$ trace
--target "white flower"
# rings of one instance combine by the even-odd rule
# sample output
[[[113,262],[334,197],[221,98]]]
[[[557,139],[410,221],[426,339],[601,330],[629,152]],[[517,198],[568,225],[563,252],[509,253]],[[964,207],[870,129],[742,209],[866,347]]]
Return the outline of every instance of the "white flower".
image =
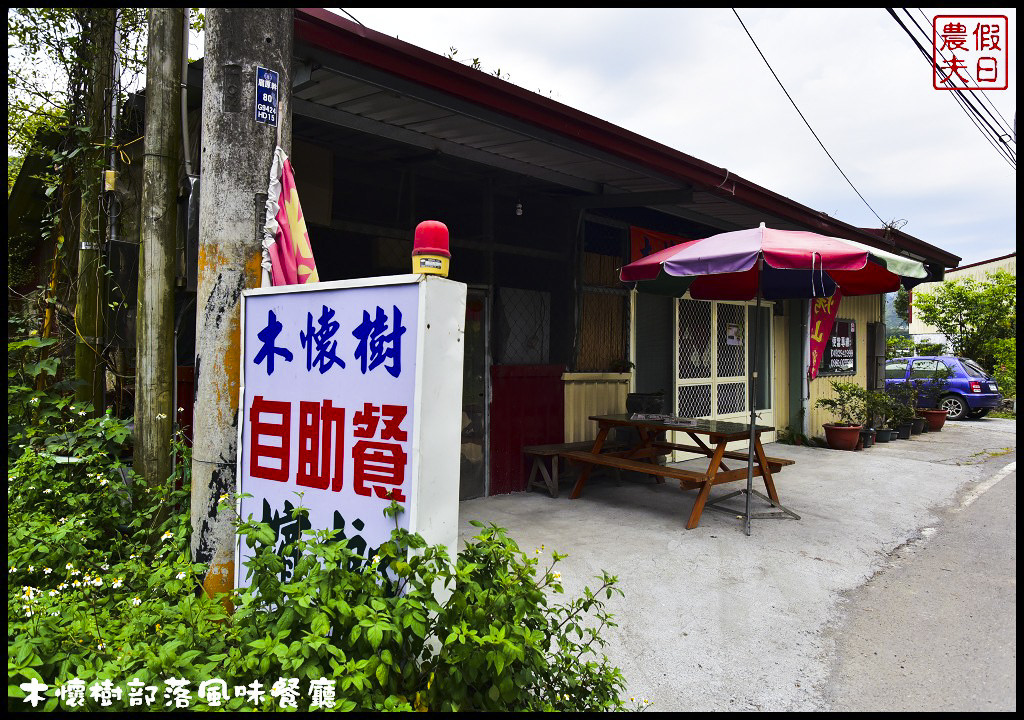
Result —
[[[112,584],[112,588],[115,589],[122,587],[123,583],[122,581],[123,579],[119,577],[120,578],[116,578]]]
[[[137,606],[141,605],[142,600],[141,602],[140,598],[137,597],[133,598],[132,603],[133,606]]]
[[[101,642],[102,643],[98,643],[97,648],[98,650],[102,650],[105,648],[105,644]]]
[[[179,412],[184,412],[184,408],[182,407],[180,407],[176,410]]]
[[[33,405],[37,405],[40,401],[39,397],[34,397],[29,400],[29,403]]]
[[[182,571],[178,573],[175,577],[180,580],[185,579],[186,575],[186,573]]]
[[[171,531],[167,531],[161,536],[161,540],[165,540],[170,538],[173,537],[173,533]]]
[[[44,575],[47,575],[52,573],[52,569],[48,567],[44,567],[43,571]]]
[[[84,416],[88,413],[85,411],[79,411],[78,414],[80,416]]]
[[[49,591],[49,596],[54,597],[58,595],[59,595],[59,591],[54,589]]]
[[[11,566],[9,569],[9,574],[12,574],[16,572],[17,570],[18,569],[14,566]]]
[[[163,413],[159,413],[156,415],[156,419],[161,420],[166,419],[167,415]]]
[[[109,481],[105,478],[101,480],[99,484],[102,486],[106,486],[107,485]]]
[[[48,488],[43,491],[44,494],[48,494],[52,493],[52,489],[50,488]]]
[[[30,573],[34,571],[34,566],[30,565],[29,567],[28,565],[28,572],[30,572]]]

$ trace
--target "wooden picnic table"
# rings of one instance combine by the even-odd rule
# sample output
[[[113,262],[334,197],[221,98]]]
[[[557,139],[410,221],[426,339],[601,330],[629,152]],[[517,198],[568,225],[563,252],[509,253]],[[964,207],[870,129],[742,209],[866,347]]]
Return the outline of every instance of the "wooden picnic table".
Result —
[[[599,465],[654,475],[659,483],[664,478],[678,479],[682,490],[695,489],[699,491],[687,524],[687,530],[696,528],[708,498],[712,486],[747,478],[747,453],[726,450],[727,443],[739,440],[750,440],[750,425],[728,421],[675,419],[663,417],[621,414],[590,417],[599,425],[599,432],[589,450],[569,450],[559,453],[561,457],[584,465],[570,496],[573,500],[580,497],[593,467]],[[770,499],[775,506],[780,505],[772,474],[787,465],[794,464],[792,460],[767,457],[760,441],[760,433],[774,430],[769,426],[755,426],[755,432],[753,476],[762,477]],[[655,462],[656,457],[670,450],[680,450],[710,457],[710,466],[703,472],[661,465]],[[602,452],[610,432],[616,428],[633,428],[637,431],[634,443],[624,450]],[[684,432],[694,444],[671,443],[657,438],[662,431]],[[724,459],[744,461],[742,468],[729,469]]]

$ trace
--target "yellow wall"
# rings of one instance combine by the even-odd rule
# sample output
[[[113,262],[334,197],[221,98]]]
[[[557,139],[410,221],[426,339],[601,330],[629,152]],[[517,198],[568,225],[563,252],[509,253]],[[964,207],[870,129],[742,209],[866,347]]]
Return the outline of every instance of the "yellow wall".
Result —
[[[597,423],[588,419],[591,415],[621,414],[626,412],[626,400],[630,385],[631,373],[565,373],[562,377],[564,384],[564,433],[566,443],[595,439],[597,435]]]
[[[808,401],[809,423],[809,435],[820,437],[824,435],[822,424],[838,420],[830,413],[814,406],[818,399],[835,397],[830,385],[831,380],[855,383],[862,387],[866,387],[867,375],[867,322],[880,322],[881,312],[881,295],[856,297],[843,297],[836,317],[842,319],[852,319],[856,324],[856,371],[855,375],[833,376],[819,376],[810,382],[810,397]]]

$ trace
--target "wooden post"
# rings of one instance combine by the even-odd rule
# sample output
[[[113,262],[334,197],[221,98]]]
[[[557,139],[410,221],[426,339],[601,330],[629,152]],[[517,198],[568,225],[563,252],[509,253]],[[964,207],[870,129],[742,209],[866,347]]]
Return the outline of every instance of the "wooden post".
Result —
[[[92,403],[95,415],[103,412],[104,371],[102,359],[103,314],[102,310],[103,272],[103,256],[101,250],[101,214],[98,209],[102,186],[102,172],[105,117],[108,109],[106,96],[111,79],[115,22],[115,8],[92,9],[94,30],[90,39],[93,49],[90,65],[90,86],[86,120],[90,125],[89,146],[81,154],[83,171],[79,228],[77,291],[75,314],[76,336],[75,377],[83,383],[76,391],[76,401]]]
[[[173,406],[175,371],[173,364],[174,320],[174,288],[177,208],[176,200],[180,137],[179,89],[182,63],[181,47],[184,12],[181,8],[152,8],[148,11],[149,27],[145,115],[145,129],[138,290],[134,469],[150,484],[162,483],[170,476],[172,468],[170,441],[175,410]]]
[[[191,549],[194,561],[211,563],[203,586],[210,595],[232,589],[234,576],[235,533],[230,512],[218,511],[220,496],[235,493],[239,410],[241,292],[261,285],[261,246],[270,169],[279,131],[283,149],[290,150],[291,126],[290,95],[294,12],[288,8],[214,8],[207,10],[203,88],[201,181],[196,333],[195,392],[191,511],[193,529]],[[255,120],[257,66],[279,72],[278,128]]]

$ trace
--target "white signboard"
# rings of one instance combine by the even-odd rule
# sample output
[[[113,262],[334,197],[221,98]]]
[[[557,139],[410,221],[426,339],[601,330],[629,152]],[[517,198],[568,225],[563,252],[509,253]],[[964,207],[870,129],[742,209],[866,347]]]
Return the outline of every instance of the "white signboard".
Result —
[[[305,529],[338,529],[338,537],[369,559],[396,525],[382,513],[394,499],[405,509],[397,518],[400,526],[454,547],[457,529],[459,417],[450,406],[424,407],[423,382],[428,379],[447,393],[456,412],[460,410],[466,285],[438,278],[411,275],[246,291],[243,295],[242,333],[243,345],[238,491],[253,496],[238,501],[239,516],[267,523],[274,531],[279,552]],[[250,548],[239,542],[235,586],[245,585]],[[284,557],[283,579],[288,580],[298,557]],[[432,495],[421,508],[423,479],[430,478]],[[310,512],[306,518],[293,517],[293,509],[300,504]],[[425,440],[438,445],[421,452]]]

